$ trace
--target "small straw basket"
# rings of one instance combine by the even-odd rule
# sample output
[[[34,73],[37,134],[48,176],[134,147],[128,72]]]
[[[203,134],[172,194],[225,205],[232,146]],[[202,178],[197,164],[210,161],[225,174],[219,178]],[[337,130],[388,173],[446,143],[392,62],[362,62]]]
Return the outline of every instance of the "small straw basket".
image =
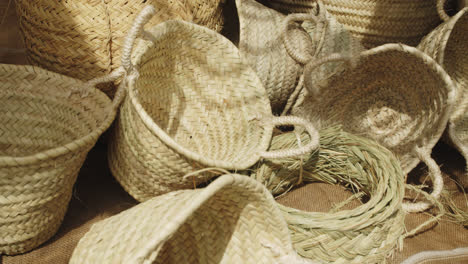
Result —
[[[259,159],[300,155],[318,147],[318,133],[311,123],[297,117],[273,117],[266,91],[252,69],[242,60],[238,50],[232,43],[221,35],[205,27],[183,21],[172,20],[164,22],[147,31],[142,31],[143,26],[154,13],[154,9],[150,6],[142,11],[129,34],[122,63],[127,71],[125,81],[128,93],[122,107],[111,138],[108,155],[111,172],[120,183],[136,200],[143,201],[158,195],[178,189],[191,188],[193,184],[207,181],[211,175],[203,173],[190,177],[183,177],[192,172],[214,167],[230,170],[243,170],[255,164]],[[296,125],[305,128],[313,139],[311,143],[300,148],[275,152],[266,151],[270,143],[273,129],[277,125]],[[135,48],[135,52],[131,55],[135,38],[140,35],[144,37]]]
[[[372,48],[387,43],[403,43],[408,45],[415,46],[419,43],[421,39],[441,22],[438,12],[436,0],[404,0],[400,1],[382,0],[322,0],[327,10],[355,36],[363,44],[365,48]],[[267,0],[268,4],[279,11],[286,13],[305,13],[314,7],[316,0]]]
[[[312,62],[305,66],[305,74],[304,84],[309,93],[302,108],[297,111],[317,125],[324,127],[335,124],[340,124],[347,131],[372,138],[395,153],[400,161],[404,172],[409,173],[421,160],[428,166],[433,184],[432,195],[437,198],[442,190],[443,184],[440,169],[431,156],[432,149],[440,138],[447,124],[457,92],[454,84],[445,71],[431,58],[426,54],[415,48],[400,44],[387,44],[361,53],[354,66],[350,67],[340,74],[335,75],[326,82],[314,83],[314,69],[323,64],[331,61],[356,60],[347,56],[335,54],[317,61]],[[405,208],[412,212],[421,211],[427,209],[429,204],[421,202],[410,205],[405,203]]]
[[[453,111],[450,117],[449,125],[447,131],[451,142],[462,154],[468,162],[468,67],[468,6],[449,19],[447,16],[447,21],[442,24],[423,39],[418,48],[433,57],[446,71],[451,77],[458,89],[458,96],[455,103]],[[460,179],[466,188],[468,185],[468,179]]]
[[[32,66],[0,65],[0,149],[0,254],[14,255],[26,252],[38,246],[53,236],[59,228],[71,198],[73,186],[78,173],[89,151],[103,132],[108,128],[115,117],[122,93],[117,94],[113,104],[105,94],[86,83]]]
[[[205,263],[209,264],[228,263],[276,263],[280,264],[293,263],[317,263],[300,258],[293,249],[286,223],[271,194],[259,183],[245,176],[230,174],[220,177],[203,189],[177,191],[153,198],[130,209],[93,225],[89,232],[81,239],[73,253],[70,264],[99,263],[103,264],[130,263]]]

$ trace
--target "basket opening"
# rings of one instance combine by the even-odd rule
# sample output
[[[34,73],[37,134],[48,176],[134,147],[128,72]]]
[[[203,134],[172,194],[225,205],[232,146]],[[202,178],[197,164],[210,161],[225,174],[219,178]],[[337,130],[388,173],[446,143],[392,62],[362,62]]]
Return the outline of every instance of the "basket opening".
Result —
[[[265,201],[265,196],[257,191],[253,192],[243,186],[230,186],[223,188],[210,198],[199,208],[192,215],[162,247],[159,253],[155,263],[216,263],[229,262],[235,259],[244,263],[251,262],[262,262],[266,259],[273,263],[274,254],[262,244],[263,240],[281,247],[290,243],[286,228],[278,223],[284,221],[270,201]],[[181,253],[181,245],[187,249],[193,249],[196,251],[189,254]]]
[[[257,116],[271,115],[271,111],[266,93],[258,79],[242,61],[227,40],[217,40],[206,32],[197,32],[201,29],[194,30],[190,24],[178,24],[174,23],[165,23],[168,28],[166,32],[142,54],[138,64],[140,76],[137,80],[134,87],[137,99],[154,123],[181,146],[206,158],[238,163],[250,158],[252,153],[258,151],[259,145],[266,145],[265,129],[253,119]]]

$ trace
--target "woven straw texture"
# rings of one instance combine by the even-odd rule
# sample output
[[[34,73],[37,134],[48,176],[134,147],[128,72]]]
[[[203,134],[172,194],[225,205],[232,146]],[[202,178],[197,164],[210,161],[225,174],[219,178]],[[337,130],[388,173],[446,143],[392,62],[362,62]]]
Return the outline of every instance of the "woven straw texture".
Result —
[[[409,45],[416,46],[422,38],[440,23],[440,19],[437,10],[437,0],[321,0],[325,5],[327,10],[357,38],[359,39],[366,48],[372,48],[387,43],[403,43]],[[296,13],[308,12],[315,4],[316,0],[268,0],[269,5],[280,11],[287,13]]]
[[[304,182],[325,182],[331,184],[341,184],[354,193],[354,198],[363,203],[353,208],[340,209],[340,206],[345,206],[346,202],[328,212],[306,212],[284,206],[280,206],[288,223],[295,249],[301,255],[308,258],[312,258],[322,263],[384,263],[386,258],[394,251],[405,230],[404,223],[405,213],[402,208],[402,202],[404,194],[404,176],[398,160],[389,150],[372,140],[350,134],[337,127],[333,127],[320,130],[320,149],[302,157],[303,159],[274,160],[262,162],[255,168],[251,176],[266,185],[269,190],[276,195],[281,195]],[[306,144],[309,140],[304,133],[296,136],[294,131],[272,137],[271,149],[278,149],[294,147],[301,143]]]
[[[226,169],[245,169],[253,165],[262,157],[281,155],[299,155],[318,147],[318,133],[311,124],[302,119],[291,117],[273,117],[266,92],[258,78],[252,70],[241,58],[238,49],[228,40],[214,31],[188,22],[172,20],[159,24],[143,35],[152,40],[141,40],[133,55],[134,71],[128,74],[128,95],[122,107],[109,147],[109,162],[112,173],[127,191],[137,200],[143,201],[160,194],[179,189],[189,188],[198,183],[208,180],[213,174],[203,173],[189,178],[184,176],[194,171],[207,167],[216,167]],[[278,153],[266,153],[274,125],[303,125],[314,139],[314,143],[299,149]],[[138,18],[134,28],[138,28]]]
[[[443,183],[440,169],[430,155],[434,146],[440,138],[446,126],[456,95],[456,88],[449,76],[432,58],[415,48],[399,44],[387,44],[382,46],[363,52],[354,66],[349,68],[341,74],[335,75],[325,83],[314,83],[314,68],[329,61],[338,60],[343,60],[343,57],[332,56],[305,67],[305,86],[310,94],[299,112],[315,123],[325,127],[334,124],[341,124],[346,131],[366,136],[374,139],[394,152],[399,159],[404,172],[408,173],[422,160],[430,170],[434,189],[432,193],[436,199],[442,191]],[[427,204],[423,206],[416,206],[408,211],[419,211],[427,208]]]
[[[200,1],[190,0],[186,6],[183,1],[137,0],[132,1],[124,0],[67,0],[59,1],[37,0],[17,0],[16,4],[20,27],[24,38],[28,59],[32,64],[82,80],[87,80],[110,72],[119,67],[124,37],[137,13],[140,9],[149,4],[153,4],[159,13],[148,24],[154,25],[168,19],[177,19],[192,20],[221,30],[222,24],[221,5],[219,0]],[[115,85],[105,85],[101,87],[108,95],[114,95]]]
[[[303,14],[291,14],[286,17],[286,26],[293,21],[300,22],[302,26],[308,34],[313,45],[312,52],[308,54],[301,51],[297,45],[295,39],[291,34],[287,27],[284,28],[284,43],[289,55],[297,61],[304,65],[324,57],[333,53],[339,53],[347,56],[354,57],[364,50],[364,48],[357,39],[352,36],[350,32],[329,13],[320,2],[314,6],[313,13]],[[314,80],[316,82],[326,81],[334,75],[344,70],[346,63],[337,61],[321,65],[315,69]],[[287,113],[292,108],[299,108],[307,95],[307,91],[304,87],[301,81],[289,98],[283,113]]]
[[[301,259],[293,250],[287,226],[273,198],[261,184],[247,177],[240,175],[223,175],[204,189],[177,191],[151,199],[117,215],[95,224],[81,240],[75,249],[70,263],[113,263],[208,263],[312,263]]]
[[[111,107],[111,102],[105,94],[94,88],[85,86],[83,82],[30,66],[0,65],[0,124],[0,201],[0,254],[19,254],[30,250],[49,239],[58,230],[67,208],[72,192],[72,188],[79,170],[87,154],[103,131],[109,126],[115,116],[116,109]]]
[[[283,43],[283,26],[286,16],[253,0],[237,0],[236,3],[239,17],[240,29],[240,33],[239,48],[241,53],[256,72],[268,93],[271,103],[272,109],[275,114],[282,112],[286,104],[287,100],[296,86],[302,73],[303,66],[292,58],[287,52]],[[291,37],[295,44],[295,48],[301,50],[312,49],[312,44],[304,30],[300,29],[299,25],[294,24],[290,30]]]
[[[468,108],[468,51],[467,47],[468,41],[468,8],[464,8],[453,17],[438,27],[427,36],[423,40],[418,47],[437,61],[447,72],[451,77],[458,89],[458,94],[453,111],[450,117],[450,122],[448,134],[452,142],[464,156],[468,163],[468,116],[467,112]]]

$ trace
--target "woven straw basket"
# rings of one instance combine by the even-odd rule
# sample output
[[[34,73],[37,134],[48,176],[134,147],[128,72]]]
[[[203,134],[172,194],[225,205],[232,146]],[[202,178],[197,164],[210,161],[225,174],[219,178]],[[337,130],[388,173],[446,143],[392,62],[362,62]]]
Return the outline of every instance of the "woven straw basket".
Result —
[[[342,125],[344,129],[350,132],[365,135],[376,140],[394,152],[400,160],[404,172],[408,174],[421,160],[428,166],[433,183],[433,197],[439,197],[443,184],[439,167],[430,156],[432,149],[439,139],[447,124],[448,120],[456,94],[456,89],[451,79],[446,73],[432,58],[415,48],[399,44],[387,44],[361,53],[359,60],[354,67],[349,68],[341,74],[333,76],[327,83],[318,84],[314,82],[314,68],[330,61],[340,61],[350,59],[336,54],[320,60],[313,62],[305,66],[305,78],[304,83],[310,94],[300,111],[305,116],[324,127],[337,123]],[[428,208],[421,203],[413,206],[406,204],[408,211],[418,211]]]
[[[0,254],[12,255],[29,251],[47,240],[55,234],[61,223],[71,197],[73,184],[89,150],[93,147],[99,136],[108,128],[115,117],[121,95],[117,96],[114,105],[105,94],[85,83],[31,66],[0,65],[0,147]]]
[[[253,0],[237,0],[236,3],[238,12],[240,27],[240,32],[239,49],[241,53],[256,72],[268,93],[272,108],[274,113],[281,113],[283,110],[289,97],[298,83],[301,74],[303,66],[292,58],[287,52],[283,43],[283,26],[286,16]],[[305,31],[296,24],[291,26],[290,34],[295,43],[295,47],[302,50],[312,49],[312,44],[306,35]]]
[[[325,8],[321,5],[307,14],[286,16],[253,0],[236,0],[239,15],[240,31],[240,40],[239,47],[240,51],[259,76],[268,93],[274,113],[286,113],[299,95],[302,88],[300,79],[303,69],[303,65],[315,58],[336,52],[348,53],[362,50],[358,41],[353,39],[347,30],[326,12]],[[339,63],[333,63],[321,67],[325,79],[337,71]],[[293,21],[301,22],[301,27]]]
[[[154,25],[168,19],[181,19],[198,21],[206,25],[221,29],[222,21],[220,0],[191,0],[184,6],[185,0],[172,1],[164,0],[66,0],[60,1],[38,0],[17,0],[16,4],[20,27],[27,51],[28,60],[35,65],[82,80],[87,80],[110,72],[119,67],[124,37],[137,13],[135,11],[152,2],[160,12],[148,24]],[[111,85],[99,86],[110,96],[115,92],[115,86]]]
[[[357,38],[359,39],[366,48],[372,48],[387,43],[403,43],[409,45],[416,46],[422,38],[440,23],[440,19],[437,10],[437,0],[404,0],[400,1],[384,0],[322,0],[327,10]],[[307,12],[312,9],[316,0],[268,0],[268,3],[274,8],[286,13],[300,13]]]
[[[117,215],[95,224],[91,229],[79,242],[73,253],[70,264],[105,263],[113,264],[122,263],[205,263],[209,264],[228,263],[282,263],[313,263],[299,257],[293,249],[286,223],[273,198],[261,184],[245,176],[239,175],[223,175],[203,189],[177,191],[151,199]]]
[[[364,196],[369,199],[365,202],[359,203],[357,207],[344,209],[334,208],[329,212],[307,212],[283,206],[279,206],[284,214],[290,230],[294,247],[301,256],[318,260],[322,263],[384,263],[386,258],[395,250],[400,239],[404,235],[405,229],[404,221],[405,213],[402,208],[402,203],[404,195],[404,176],[399,162],[395,155],[373,140],[348,133],[337,127],[330,127],[320,131],[320,148],[316,151],[303,155],[303,160],[291,159],[280,161],[263,161],[255,168],[251,176],[264,184],[274,193],[281,195],[302,182],[324,182],[330,184],[341,184],[354,193],[354,198],[358,199]],[[306,134],[295,135],[295,132],[287,132],[273,137],[270,149],[276,150],[296,146],[300,143],[307,144],[308,139]]]
[[[250,167],[261,158],[270,158],[300,155],[318,147],[318,133],[312,125],[303,119],[295,117],[273,117],[266,92],[259,79],[241,58],[238,49],[228,40],[214,31],[185,21],[167,21],[141,33],[147,40],[141,40],[136,48],[131,61],[130,56],[134,38],[140,34],[144,24],[154,12],[149,6],[136,20],[128,39],[129,45],[122,63],[127,70],[126,85],[129,93],[124,102],[112,136],[109,151],[109,162],[112,173],[125,189],[137,200],[143,201],[157,195],[178,189],[191,188],[194,180],[198,183],[208,180],[211,175],[202,174],[189,178],[183,177],[192,172],[209,167],[214,167],[231,170],[241,170]],[[296,149],[277,152],[267,152],[274,125],[298,125],[306,128],[313,139],[309,145]]]
[[[468,6],[445,22],[425,37],[418,47],[436,60],[447,72],[451,77],[458,88],[458,95],[456,100],[454,109],[450,117],[448,132],[451,141],[463,155],[468,162],[468,68]],[[468,183],[465,179],[464,182]]]

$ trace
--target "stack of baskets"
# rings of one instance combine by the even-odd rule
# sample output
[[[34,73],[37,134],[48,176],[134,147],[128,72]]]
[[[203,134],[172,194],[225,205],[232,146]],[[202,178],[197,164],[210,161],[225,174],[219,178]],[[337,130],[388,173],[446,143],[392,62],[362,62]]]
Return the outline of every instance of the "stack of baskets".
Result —
[[[108,145],[108,159],[111,172],[124,189],[142,204],[95,225],[82,239],[74,252],[71,263],[178,263],[182,262],[225,263],[381,263],[394,252],[405,236],[405,214],[428,210],[443,190],[440,168],[431,157],[432,149],[448,126],[447,136],[467,158],[466,135],[467,77],[466,51],[467,8],[450,18],[436,1],[400,1],[401,5],[391,5],[390,1],[311,1],[277,0],[265,1],[267,6],[253,0],[237,0],[240,42],[238,47],[219,33],[224,25],[225,0],[177,1],[64,0],[55,2],[18,0],[17,9],[29,59],[34,66],[0,65],[0,119],[4,125],[0,131],[0,254],[14,255],[34,249],[56,233],[65,214],[75,180],[88,152],[115,119]],[[325,213],[305,212],[276,204],[271,194],[280,195],[301,184],[316,181],[345,185],[363,203],[354,209]],[[416,203],[404,202],[406,174],[422,161],[429,167],[433,189]],[[383,44],[398,41],[417,46],[421,38],[440,23],[439,15],[446,21],[426,37],[417,48],[399,44]],[[282,14],[266,6],[288,13],[302,10],[306,14]],[[205,185],[204,189],[192,190],[199,184]]]

